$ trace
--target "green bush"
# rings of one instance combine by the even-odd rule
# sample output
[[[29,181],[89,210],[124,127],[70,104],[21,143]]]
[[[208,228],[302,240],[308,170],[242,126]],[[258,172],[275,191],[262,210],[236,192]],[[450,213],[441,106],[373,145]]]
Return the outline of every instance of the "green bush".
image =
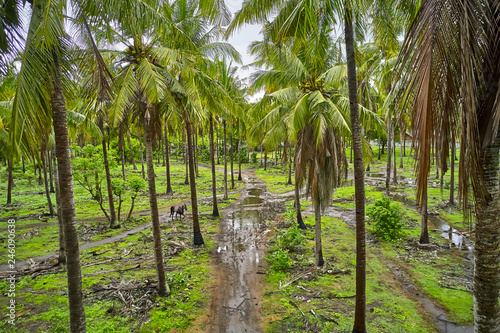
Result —
[[[251,156],[250,154],[251,158],[251,162],[254,164],[257,163],[257,154],[256,152],[252,152]]]
[[[283,271],[291,267],[292,262],[288,255],[288,250],[286,250],[278,249],[278,250],[274,252],[269,256],[266,257],[266,261],[272,266],[270,266],[271,270],[278,271]]]
[[[302,246],[305,239],[305,235],[299,230],[297,225],[286,229],[282,229],[278,234],[277,239],[277,243],[278,247],[286,250],[291,252],[295,252]]]
[[[403,219],[404,215],[401,211],[399,202],[392,202],[390,198],[384,195],[384,197],[375,201],[372,205],[368,206],[367,213],[373,223],[373,227],[369,230],[377,237],[386,241],[394,241],[400,238],[404,235],[403,228]]]
[[[210,152],[208,148],[203,148],[205,149],[201,149],[199,153],[199,159],[204,162],[206,162],[210,161]]]

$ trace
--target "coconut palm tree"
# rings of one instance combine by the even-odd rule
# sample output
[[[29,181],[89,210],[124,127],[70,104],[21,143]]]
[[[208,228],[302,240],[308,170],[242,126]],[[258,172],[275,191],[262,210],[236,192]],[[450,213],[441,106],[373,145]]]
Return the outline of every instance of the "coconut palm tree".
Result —
[[[500,332],[500,308],[499,304],[500,286],[500,215],[498,210],[500,197],[498,183],[500,139],[498,128],[500,121],[498,105],[500,74],[499,30],[500,24],[500,7],[497,0],[474,0],[465,2],[456,0],[430,1],[423,2],[402,47],[397,80],[401,86],[399,102],[408,104],[413,110],[414,137],[417,143],[415,151],[418,157],[417,200],[424,203],[431,160],[431,145],[435,144],[440,152],[439,163],[443,168],[449,157],[449,149],[454,143],[453,131],[457,131],[461,147],[459,175],[459,195],[466,213],[470,212],[470,193],[474,196],[476,217],[475,230],[476,237],[475,248],[474,295],[475,332]]]

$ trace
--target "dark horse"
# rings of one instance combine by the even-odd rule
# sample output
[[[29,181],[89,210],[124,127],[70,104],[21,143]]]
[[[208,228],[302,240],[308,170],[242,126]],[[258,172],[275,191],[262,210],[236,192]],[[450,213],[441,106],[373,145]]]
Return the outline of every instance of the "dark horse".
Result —
[[[170,210],[171,212],[171,216],[172,220],[174,216],[174,213],[176,218],[178,214],[179,215],[185,217],[184,212],[184,211],[188,211],[186,203],[181,206],[171,206]]]

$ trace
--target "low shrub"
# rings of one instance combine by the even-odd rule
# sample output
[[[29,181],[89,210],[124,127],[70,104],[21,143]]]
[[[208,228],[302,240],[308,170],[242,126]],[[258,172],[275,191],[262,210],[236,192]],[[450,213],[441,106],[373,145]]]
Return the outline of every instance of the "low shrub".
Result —
[[[403,228],[403,221],[404,215],[401,211],[400,207],[400,203],[391,201],[389,197],[385,196],[382,198],[377,200],[367,208],[367,216],[372,220],[373,226],[369,231],[377,237],[386,241],[394,241],[400,238],[404,235]]]
[[[269,256],[266,257],[266,261],[271,265],[269,269],[276,271],[284,271],[289,268],[291,267],[292,262],[288,254],[288,250],[278,249],[278,250],[274,252]]]

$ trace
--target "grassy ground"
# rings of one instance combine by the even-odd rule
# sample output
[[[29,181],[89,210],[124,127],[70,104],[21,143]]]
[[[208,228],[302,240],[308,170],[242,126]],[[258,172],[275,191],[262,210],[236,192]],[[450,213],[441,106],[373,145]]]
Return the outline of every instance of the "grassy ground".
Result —
[[[155,295],[156,278],[150,229],[127,237],[118,242],[83,251],[81,255],[84,293],[89,332],[169,331],[176,332],[191,332],[196,318],[203,317],[210,296],[207,289],[210,284],[210,252],[216,245],[217,221],[203,216],[200,223],[207,247],[194,249],[189,220],[162,221],[162,239],[172,297],[160,298]],[[367,273],[367,320],[370,332],[434,332],[429,316],[401,290],[394,288],[394,278],[386,263],[393,263],[403,269],[410,280],[439,304],[454,322],[470,325],[472,318],[472,297],[467,285],[470,269],[463,252],[450,248],[449,242],[431,230],[431,241],[438,246],[429,251],[417,249],[412,245],[419,235],[419,215],[414,209],[402,207],[406,214],[405,237],[396,243],[370,242],[368,248]],[[312,229],[307,230],[302,244],[288,255],[291,266],[283,270],[267,269],[263,311],[263,324],[267,332],[301,332],[304,328],[318,326],[323,332],[349,330],[353,317],[355,264],[354,231],[342,221],[326,216],[322,218],[324,253],[327,264],[325,271],[317,271],[283,289],[279,285],[314,267],[314,235]],[[28,276],[17,280],[18,295],[17,299],[18,327],[10,331],[3,317],[0,323],[0,331],[68,332],[68,308],[66,292],[66,276],[63,270],[55,268],[45,274]],[[103,239],[149,222],[147,194],[141,195],[136,202],[136,215],[119,229],[106,229],[107,222],[98,206],[80,185],[74,184],[78,226],[81,243]],[[17,220],[17,260],[55,252],[58,246],[57,221],[53,218]],[[17,166],[15,172],[14,206],[0,206],[2,217],[46,213],[46,200],[41,185]],[[166,181],[164,166],[156,166],[158,196],[160,209],[165,212],[173,203],[189,200],[189,186],[180,184],[185,180],[185,166],[173,158],[171,167],[174,196],[164,196]],[[430,179],[429,210],[435,211],[449,223],[461,230],[468,229],[462,215],[456,208],[445,206],[449,193],[445,185],[442,192],[435,180]],[[293,186],[286,185],[288,174],[270,164],[265,172],[261,167],[255,171],[273,194],[293,191]],[[354,208],[354,186],[338,188],[334,196],[336,208],[349,210]],[[211,195],[210,169],[200,168],[197,182],[198,198]],[[406,181],[392,188],[414,200],[415,188]],[[398,174],[408,178],[413,176],[413,159],[405,156],[403,169],[397,169]],[[379,185],[366,187],[368,205],[383,195]],[[385,170],[385,154],[379,162],[376,155],[370,170],[375,173]],[[6,200],[6,177],[0,177],[0,203]],[[210,213],[210,201],[199,202],[200,212]],[[277,251],[279,243],[271,241],[267,258]],[[122,216],[128,212],[131,200],[127,197],[122,208]],[[257,168],[261,158],[257,154],[257,164],[243,164],[242,169]],[[238,198],[234,193],[227,202],[219,202],[220,209]],[[5,293],[8,288],[7,281],[0,281],[0,293]],[[218,173],[217,191],[222,194],[222,175]],[[138,171],[127,167],[127,175],[134,173],[140,175],[140,163]],[[276,221],[277,233],[283,225],[282,217]],[[0,229],[0,238],[7,238],[6,229]],[[1,247],[0,256],[5,259],[6,249]],[[5,307],[7,299],[1,298],[0,306]],[[443,184],[449,183],[449,175],[445,175]],[[304,201],[302,207],[306,209],[310,202]],[[309,216],[305,223],[314,224]],[[236,182],[236,190],[244,185]],[[121,171],[117,169],[112,172],[118,175]],[[235,162],[235,180],[238,167]],[[6,174],[3,166],[0,174]]]

